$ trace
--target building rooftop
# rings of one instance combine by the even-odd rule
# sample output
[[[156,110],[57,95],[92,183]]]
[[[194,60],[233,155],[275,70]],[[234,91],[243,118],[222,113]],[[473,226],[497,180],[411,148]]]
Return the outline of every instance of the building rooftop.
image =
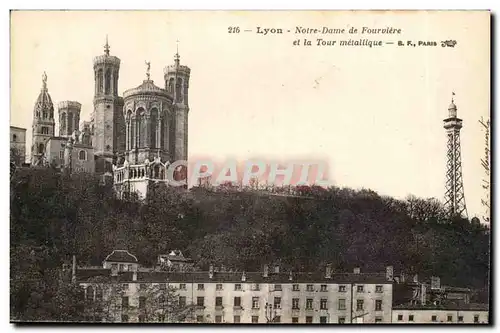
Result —
[[[464,311],[489,311],[489,305],[482,303],[452,303],[448,304],[444,304],[436,305],[432,304],[426,305],[415,305],[407,304],[397,305],[392,308],[395,310],[446,310],[455,311],[459,310]]]
[[[331,278],[326,278],[324,272],[310,273],[292,273],[290,278],[290,272],[278,273],[269,273],[268,277],[264,277],[262,272],[214,272],[211,279],[209,271],[197,272],[173,272],[157,271],[137,272],[137,277],[134,282],[132,272],[118,273],[118,277],[111,277],[111,270],[102,270],[91,269],[92,273],[88,273],[83,269],[77,271],[77,280],[81,282],[88,281],[89,279],[98,275],[103,276],[107,276],[111,279],[116,279],[123,282],[142,283],[164,283],[168,282],[191,283],[261,283],[284,284],[304,283],[345,284],[355,283],[356,284],[392,284],[392,282],[386,280],[385,274],[381,273],[336,273],[331,275]],[[245,276],[244,280],[241,278]]]
[[[141,95],[151,95],[161,97],[172,100],[172,95],[165,90],[155,85],[153,80],[144,80],[142,84],[135,88],[126,90],[123,95],[124,99],[134,96]]]
[[[106,257],[105,261],[112,262],[135,263],[138,263],[137,257],[131,254],[126,250],[114,250],[111,254]]]
[[[167,255],[159,255],[159,262],[161,263],[165,261],[177,262],[181,262],[192,263],[193,261],[192,259],[188,258],[185,257],[180,250],[173,250]]]

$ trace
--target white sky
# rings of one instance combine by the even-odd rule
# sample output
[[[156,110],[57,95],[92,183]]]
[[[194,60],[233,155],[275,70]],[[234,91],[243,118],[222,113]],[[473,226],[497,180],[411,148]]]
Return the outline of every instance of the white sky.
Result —
[[[480,184],[483,174],[480,161],[484,153],[484,135],[477,120],[489,114],[490,66],[488,13],[397,13],[344,13],[256,12],[252,13],[232,12],[13,12],[11,27],[11,125],[28,128],[28,148],[31,144],[31,127],[33,107],[40,90],[43,70],[48,74],[48,88],[54,102],[73,99],[82,103],[81,120],[88,120],[93,107],[94,83],[92,61],[94,56],[102,54],[106,33],[110,36],[111,54],[121,58],[119,92],[138,86],[145,78],[145,60],[151,61],[151,77],[159,87],[163,87],[163,67],[173,62],[176,40],[180,40],[181,63],[191,67],[189,131],[189,154],[191,159],[205,155],[216,159],[261,157],[283,161],[309,158],[325,160],[331,166],[329,178],[335,185],[372,189],[380,193],[402,198],[409,194],[442,199],[444,192],[446,140],[442,120],[446,117],[452,91],[455,91],[459,117],[465,121],[462,131],[462,154],[465,192],[469,216],[480,215],[483,211],[480,201],[484,194]],[[382,36],[382,40],[458,40],[455,48],[430,47],[400,48],[394,45],[381,48],[293,47],[292,40],[314,37],[296,36],[292,33],[276,36],[262,36],[252,33],[227,34],[228,25],[255,30],[256,26],[295,30],[295,26],[343,28],[348,24],[352,26],[385,27],[392,26],[403,29],[401,37]],[[362,36],[329,36],[333,39],[358,39]]]

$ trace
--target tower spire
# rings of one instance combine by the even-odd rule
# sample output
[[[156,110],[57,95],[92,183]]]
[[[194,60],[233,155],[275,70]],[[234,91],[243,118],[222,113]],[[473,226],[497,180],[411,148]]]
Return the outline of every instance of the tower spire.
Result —
[[[179,66],[180,62],[179,47],[179,40],[177,40],[176,43],[176,53],[174,57],[175,65],[178,66]]]
[[[47,89],[47,76],[45,70],[42,75],[42,89],[45,90]]]
[[[457,108],[454,102],[455,93],[453,91],[451,103],[448,109],[449,113],[448,118],[444,119],[444,127],[448,138],[447,145],[447,168],[446,175],[445,198],[445,207],[449,216],[450,217],[467,215],[464,192],[462,173],[461,156],[460,135],[460,131],[462,127],[462,119],[457,118]]]
[[[146,75],[148,82],[150,79],[150,71],[151,63],[147,61],[145,61],[146,67]]]
[[[106,33],[106,43],[104,47],[105,54],[109,56],[109,53],[110,47],[108,43],[108,36]]]

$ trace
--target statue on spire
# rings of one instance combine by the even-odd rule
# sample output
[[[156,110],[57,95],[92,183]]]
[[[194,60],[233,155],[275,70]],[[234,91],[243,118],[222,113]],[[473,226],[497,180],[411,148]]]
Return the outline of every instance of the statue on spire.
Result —
[[[105,54],[109,56],[109,53],[110,47],[108,43],[108,35],[106,35],[106,43],[104,47],[105,53]]]
[[[42,80],[43,88],[45,89],[47,85],[47,76],[45,70],[42,75]]]
[[[149,82],[150,78],[150,71],[151,63],[147,61],[145,61],[146,67],[146,73],[147,79]]]

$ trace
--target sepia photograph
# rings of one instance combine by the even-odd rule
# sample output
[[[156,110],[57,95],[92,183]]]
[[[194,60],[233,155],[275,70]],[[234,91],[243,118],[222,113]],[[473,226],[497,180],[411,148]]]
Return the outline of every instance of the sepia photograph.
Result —
[[[437,11],[334,11],[10,10],[10,254],[10,324],[52,324],[229,325],[339,325],[492,324],[490,203],[491,11]]]

